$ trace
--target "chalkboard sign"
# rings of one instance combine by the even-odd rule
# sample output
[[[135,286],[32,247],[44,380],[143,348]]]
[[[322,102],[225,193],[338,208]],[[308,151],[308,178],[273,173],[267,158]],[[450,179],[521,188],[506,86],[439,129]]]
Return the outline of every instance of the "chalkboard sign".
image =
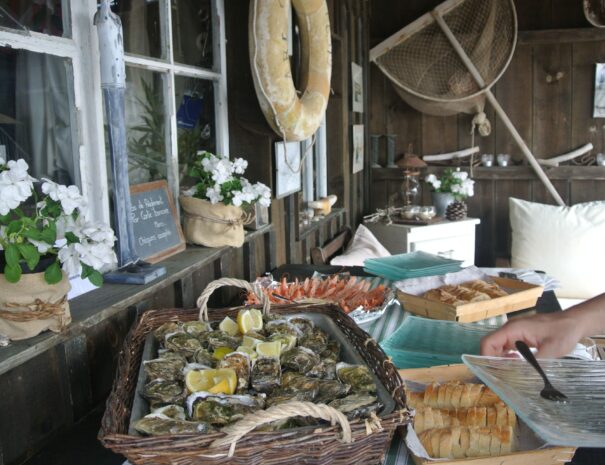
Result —
[[[166,181],[158,181],[136,185],[130,187],[132,209],[130,217],[133,224],[136,250],[138,257],[150,263],[155,263],[167,257],[182,251],[186,248],[184,236],[177,216],[175,206],[167,185]]]

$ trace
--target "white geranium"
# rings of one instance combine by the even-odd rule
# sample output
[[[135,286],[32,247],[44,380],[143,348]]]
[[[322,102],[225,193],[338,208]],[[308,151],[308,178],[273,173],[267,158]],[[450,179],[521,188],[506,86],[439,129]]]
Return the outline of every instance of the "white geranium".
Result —
[[[241,158],[236,158],[233,163],[233,167],[235,175],[236,174],[244,174],[245,170],[247,169],[248,163],[247,161]]]
[[[463,199],[474,195],[474,181],[470,178],[468,173],[459,169],[454,170],[450,168],[444,169],[444,171],[440,179],[434,174],[430,174],[426,176],[425,181],[431,185],[432,188],[435,192],[452,193],[456,199]]]
[[[0,215],[7,215],[10,211],[19,207],[21,203],[28,199],[32,195],[34,178],[30,176],[27,171],[29,167],[25,161],[21,159],[16,161],[12,160],[6,164],[2,163],[2,167],[4,170],[0,172]]]
[[[62,265],[62,268],[68,276],[76,276],[82,274],[82,267],[80,259],[80,254],[76,248],[76,244],[71,244],[69,245],[65,245],[60,249],[58,253],[58,257]]]
[[[86,208],[86,201],[80,193],[78,187],[73,185],[69,186],[60,185],[46,179],[45,178],[42,187],[42,192],[47,195],[53,200],[61,203],[62,208],[67,215],[71,215],[75,209],[79,209],[83,213]]]
[[[223,195],[221,194],[220,187],[218,186],[214,186],[207,189],[206,194],[207,198],[209,199],[212,204],[214,204],[218,203],[224,199]]]

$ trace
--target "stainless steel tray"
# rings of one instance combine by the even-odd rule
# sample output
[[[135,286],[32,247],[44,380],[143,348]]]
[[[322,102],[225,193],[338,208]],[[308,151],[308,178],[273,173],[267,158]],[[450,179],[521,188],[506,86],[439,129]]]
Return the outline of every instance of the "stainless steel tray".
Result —
[[[304,317],[314,322],[314,324],[324,330],[329,336],[337,341],[341,346],[341,360],[351,364],[356,364],[367,365],[362,357],[342,332],[334,321],[324,314],[309,312],[311,313],[300,313],[284,315],[287,318]],[[138,377],[135,395],[132,407],[128,434],[131,435],[141,436],[133,427],[134,422],[146,415],[150,412],[149,404],[141,393],[147,381],[142,361],[156,359],[159,344],[155,339],[152,333],[147,336],[143,352]],[[390,414],[395,408],[395,402],[385,387],[372,370],[370,370],[377,387],[377,396],[384,406],[379,415],[384,416]]]

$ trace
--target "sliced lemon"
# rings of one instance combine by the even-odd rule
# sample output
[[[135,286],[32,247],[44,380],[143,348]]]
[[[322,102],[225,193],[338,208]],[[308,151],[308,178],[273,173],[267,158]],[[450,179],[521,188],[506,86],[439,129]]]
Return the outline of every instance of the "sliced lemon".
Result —
[[[256,359],[258,354],[256,352],[253,347],[242,345],[244,346],[239,346],[236,351],[245,353],[249,355],[251,360],[252,360]]]
[[[213,357],[218,360],[222,360],[225,356],[226,355],[234,351],[231,347],[218,347],[214,350],[213,355]]]
[[[190,370],[185,377],[186,386],[189,392],[194,393],[192,392],[206,391],[211,388],[214,383],[212,377],[208,375],[207,370]]]
[[[235,370],[228,368],[216,369],[194,370],[188,372],[185,378],[186,385],[189,392],[194,392],[205,391],[215,393],[234,394],[237,384],[237,376]]]
[[[214,370],[213,379],[216,386],[226,380],[228,384],[228,389],[223,392],[226,394],[233,394],[235,391],[238,383],[236,371],[231,368],[223,368]]]
[[[229,317],[225,317],[221,322],[219,325],[219,329],[223,331],[232,336],[236,335],[240,332],[240,328],[239,328],[237,323],[230,318]],[[238,315],[238,319],[239,321],[239,317]]]
[[[260,356],[271,357],[279,357],[281,353],[281,341],[273,341],[271,342],[263,342],[259,343],[256,347],[256,351]]]
[[[250,309],[249,311],[252,317],[253,321],[253,328],[251,328],[255,331],[259,331],[263,329],[263,315],[260,309]]]
[[[221,381],[213,386],[209,389],[208,388],[208,392],[216,394],[219,393],[228,394],[232,394],[232,392],[230,392],[230,388],[229,383],[227,379],[222,379]]]
[[[269,340],[273,341],[277,341],[281,343],[281,351],[283,352],[294,347],[296,344],[297,340],[296,336],[289,334],[274,333]]]
[[[262,340],[254,338],[250,336],[244,334],[242,342],[242,346],[253,348],[255,348],[260,342],[264,342]]]

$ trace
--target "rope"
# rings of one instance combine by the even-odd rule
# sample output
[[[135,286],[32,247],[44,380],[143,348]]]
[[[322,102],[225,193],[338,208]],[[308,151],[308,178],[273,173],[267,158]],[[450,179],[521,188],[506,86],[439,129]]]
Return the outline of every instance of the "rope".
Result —
[[[195,214],[187,212],[183,215],[188,218],[197,219],[197,218],[216,223],[221,224],[225,224],[235,228],[241,226],[249,224],[253,222],[255,217],[255,213],[242,213],[242,216],[240,218],[232,219],[225,219],[217,217],[211,216],[207,216],[199,214]]]
[[[47,319],[54,316],[63,316],[65,311],[64,307],[67,300],[67,296],[65,296],[55,303],[47,302],[37,299],[33,302],[28,304],[8,303],[5,304],[5,308],[15,309],[13,310],[0,310],[0,318],[11,321],[22,322]],[[61,319],[61,327],[63,323]]]
[[[375,213],[367,215],[363,217],[364,222],[371,223],[376,223],[380,221],[384,221],[387,225],[391,225],[393,222],[391,216],[394,215],[399,215],[403,210],[403,208],[389,207],[385,209],[377,209]]]
[[[486,115],[484,111],[479,111],[481,112],[476,113],[472,120],[471,133],[471,147],[474,147],[475,130],[478,129],[479,134],[483,137],[488,137],[491,133],[491,124]],[[470,163],[470,176],[472,179],[473,175],[474,155],[472,153]]]
[[[241,420],[234,424],[223,428],[221,431],[227,434],[225,437],[214,440],[210,447],[221,447],[226,445],[230,445],[229,456],[231,457],[234,451],[236,442],[249,432],[261,425],[282,419],[299,416],[308,416],[322,419],[328,421],[333,425],[339,423],[342,429],[342,442],[348,444],[353,441],[351,428],[349,422],[344,414],[334,408],[321,404],[315,404],[308,402],[287,402],[282,404],[276,405],[266,410],[262,410],[251,413],[247,415]]]
[[[270,311],[270,302],[263,292],[258,292],[252,284],[246,281],[232,278],[221,278],[210,283],[201,294],[197,300],[197,307],[200,309],[199,316],[200,321],[208,321],[208,309],[207,305],[210,297],[215,290],[221,287],[228,286],[233,286],[242,288],[257,295],[263,304],[263,314],[268,315]]]
[[[380,421],[380,420],[375,413],[376,412],[371,412],[370,416],[371,417],[365,420],[366,431],[366,435],[370,435],[378,431],[379,432],[384,430]]]

